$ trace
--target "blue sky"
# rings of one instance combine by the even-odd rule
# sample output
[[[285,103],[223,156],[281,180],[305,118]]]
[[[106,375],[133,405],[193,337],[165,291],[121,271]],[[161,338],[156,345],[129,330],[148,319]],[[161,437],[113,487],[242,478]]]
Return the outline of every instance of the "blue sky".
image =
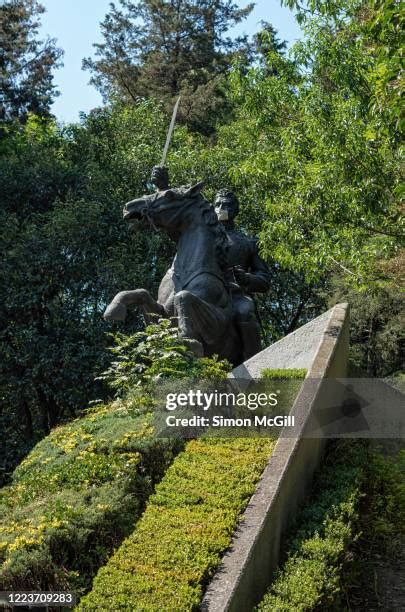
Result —
[[[101,98],[97,91],[88,83],[90,77],[89,73],[81,70],[82,58],[93,54],[92,44],[101,40],[99,25],[108,9],[111,0],[40,0],[46,9],[46,13],[42,17],[41,37],[48,35],[57,39],[57,43],[65,52],[63,61],[65,65],[55,72],[55,83],[62,94],[56,100],[52,110],[59,120],[67,122],[78,120],[80,111],[86,112],[101,104]],[[279,32],[279,37],[286,40],[290,43],[299,38],[300,32],[293,15],[287,8],[280,6],[279,0],[257,0],[254,10],[247,20],[233,29],[232,33],[238,34],[243,32],[251,34],[257,31],[259,22],[263,20],[271,22]],[[248,1],[236,1],[242,7],[247,5]]]

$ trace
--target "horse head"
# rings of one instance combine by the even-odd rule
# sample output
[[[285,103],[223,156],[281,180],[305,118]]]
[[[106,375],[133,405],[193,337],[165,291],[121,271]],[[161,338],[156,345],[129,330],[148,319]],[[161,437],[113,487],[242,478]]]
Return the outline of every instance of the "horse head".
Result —
[[[127,203],[124,208],[123,213],[124,220],[133,223],[143,224],[147,222],[153,227],[165,231],[172,236],[180,234],[183,228],[190,224],[192,221],[198,219],[201,214],[201,210],[211,209],[211,207],[201,194],[203,183],[201,182],[194,185],[155,192],[155,194],[143,196],[135,199]]]

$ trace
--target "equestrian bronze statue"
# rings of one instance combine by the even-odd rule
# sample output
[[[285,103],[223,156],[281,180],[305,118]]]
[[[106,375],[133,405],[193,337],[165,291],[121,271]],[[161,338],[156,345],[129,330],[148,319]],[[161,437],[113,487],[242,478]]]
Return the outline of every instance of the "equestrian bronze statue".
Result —
[[[248,292],[267,290],[269,280],[266,265],[258,256],[256,243],[234,229],[232,223],[237,210],[235,196],[228,196],[222,201],[217,200],[217,212],[201,194],[202,183],[178,188],[169,188],[167,169],[156,166],[152,172],[151,180],[158,189],[155,193],[132,200],[124,206],[124,219],[129,223],[137,222],[138,227],[153,227],[165,233],[177,243],[177,252],[172,265],[161,281],[156,301],[146,289],[119,292],[105,311],[104,317],[108,320],[124,321],[128,305],[135,305],[140,308],[147,322],[155,315],[177,319],[180,336],[198,356],[217,354],[236,365],[260,350],[260,339],[254,304]],[[227,226],[218,217],[219,208],[223,210],[228,206],[232,224]]]

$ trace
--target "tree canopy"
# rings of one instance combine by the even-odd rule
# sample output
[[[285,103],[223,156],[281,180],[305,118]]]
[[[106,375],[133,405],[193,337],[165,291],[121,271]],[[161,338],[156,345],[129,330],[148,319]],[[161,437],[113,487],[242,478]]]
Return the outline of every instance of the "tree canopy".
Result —
[[[178,119],[203,132],[211,131],[214,127],[210,115],[215,117],[225,109],[225,97],[223,75],[237,51],[247,53],[247,37],[230,38],[227,33],[231,26],[243,20],[252,11],[253,3],[242,9],[232,0],[177,0],[168,2],[163,0],[139,0],[135,2],[128,0],[119,0],[119,5],[113,4],[101,25],[104,42],[93,45],[96,50],[95,58],[86,58],[82,64],[92,72],[91,82],[100,90],[106,100],[116,97],[133,104],[141,97],[152,97],[165,103],[166,108],[172,106],[174,97],[182,94],[182,104]]]
[[[55,67],[59,65],[62,51],[56,47],[55,39],[49,39],[42,41],[38,39],[39,17],[44,11],[43,6],[35,0],[7,0],[0,5],[0,121],[15,118],[24,120],[30,112],[40,116],[45,116],[49,114],[51,104],[57,93],[54,85],[52,72]]]
[[[397,125],[390,114],[377,112],[375,103],[379,98],[375,76],[378,57],[370,43],[369,27],[355,12],[336,15],[327,11],[314,15],[305,12],[302,21],[305,37],[293,47],[291,59],[271,51],[266,57],[272,68],[270,72],[262,67],[252,67],[249,71],[235,70],[231,77],[230,85],[237,118],[231,126],[220,128],[218,141],[226,147],[232,180],[251,199],[256,198],[261,202],[262,242],[264,251],[288,268],[304,272],[308,279],[318,277],[326,271],[342,270],[360,286],[380,279],[379,263],[381,259],[397,256],[402,243],[400,192],[401,188]]]

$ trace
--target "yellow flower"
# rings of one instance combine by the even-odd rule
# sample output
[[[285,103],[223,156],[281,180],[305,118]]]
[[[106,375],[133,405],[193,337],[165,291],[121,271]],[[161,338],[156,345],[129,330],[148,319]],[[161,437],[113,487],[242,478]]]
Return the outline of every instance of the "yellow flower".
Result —
[[[22,535],[23,536],[18,536],[14,541],[9,547],[9,551],[12,552],[19,549],[38,544],[42,541],[42,538],[40,538],[36,539],[32,537],[30,538],[26,536]]]

